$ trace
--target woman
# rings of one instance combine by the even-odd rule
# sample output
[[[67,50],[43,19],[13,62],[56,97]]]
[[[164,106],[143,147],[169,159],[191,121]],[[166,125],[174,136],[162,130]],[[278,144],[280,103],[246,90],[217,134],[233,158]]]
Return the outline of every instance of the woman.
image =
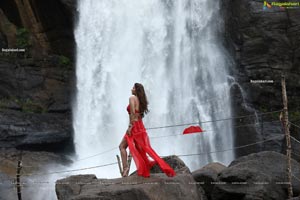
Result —
[[[128,145],[137,168],[137,173],[139,176],[148,177],[150,176],[150,170],[153,165],[158,164],[159,166],[166,175],[171,177],[176,175],[174,171],[164,160],[160,158],[152,148],[150,144],[148,136],[142,120],[144,116],[148,111],[148,104],[146,95],[144,89],[143,85],[139,83],[135,83],[131,91],[132,95],[129,99],[129,104],[127,110],[129,114],[129,118],[130,122],[126,133],[119,147],[121,154],[123,169],[122,176],[124,177],[128,176],[129,168],[127,162],[127,154],[126,149]],[[155,161],[151,161],[148,159],[146,154],[152,157]]]

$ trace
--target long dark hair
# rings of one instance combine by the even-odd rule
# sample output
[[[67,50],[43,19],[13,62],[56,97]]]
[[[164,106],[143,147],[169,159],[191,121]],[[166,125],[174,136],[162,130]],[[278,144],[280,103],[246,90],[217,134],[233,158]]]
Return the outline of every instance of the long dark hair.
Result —
[[[149,112],[148,107],[148,102],[146,94],[144,90],[144,89],[143,85],[139,83],[135,83],[134,85],[137,98],[138,97],[140,105],[139,107],[139,111],[141,115],[141,117],[145,117],[143,116]]]

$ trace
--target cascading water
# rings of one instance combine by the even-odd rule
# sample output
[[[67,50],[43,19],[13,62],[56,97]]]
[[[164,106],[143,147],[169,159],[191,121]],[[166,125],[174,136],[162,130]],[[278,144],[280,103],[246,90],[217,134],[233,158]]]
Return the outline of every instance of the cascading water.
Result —
[[[74,105],[74,115],[75,147],[78,161],[74,163],[74,168],[86,167],[116,162],[117,148],[125,132],[128,124],[128,115],[126,111],[131,88],[136,81],[143,84],[148,96],[150,112],[144,119],[145,127],[154,127],[228,118],[232,115],[229,95],[229,85],[227,81],[227,59],[223,51],[218,38],[222,25],[219,14],[219,6],[217,1],[203,0],[149,0],[145,1],[135,0],[78,0],[79,19],[75,34],[77,49],[76,75],[77,79],[77,96]],[[234,159],[234,153],[230,151],[215,153],[205,153],[226,149],[230,149],[233,145],[231,120],[208,123],[202,123],[201,126],[206,132],[199,134],[172,136],[167,135],[179,135],[188,126],[156,129],[149,129],[148,132],[152,146],[160,156],[176,154],[177,155],[204,153],[197,156],[181,156],[185,163],[193,170],[213,161],[217,161],[227,164]],[[93,169],[93,173],[99,177],[108,178],[120,176],[117,165],[111,165],[103,168]],[[79,173],[92,173],[89,169]],[[111,149],[112,150],[97,156],[97,154]]]

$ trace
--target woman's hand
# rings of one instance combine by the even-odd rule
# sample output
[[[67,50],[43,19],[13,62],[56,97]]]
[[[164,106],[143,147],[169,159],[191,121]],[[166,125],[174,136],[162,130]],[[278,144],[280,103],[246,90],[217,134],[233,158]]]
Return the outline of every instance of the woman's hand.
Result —
[[[131,134],[132,126],[128,127],[128,128],[126,132],[127,135],[130,136],[131,136]]]

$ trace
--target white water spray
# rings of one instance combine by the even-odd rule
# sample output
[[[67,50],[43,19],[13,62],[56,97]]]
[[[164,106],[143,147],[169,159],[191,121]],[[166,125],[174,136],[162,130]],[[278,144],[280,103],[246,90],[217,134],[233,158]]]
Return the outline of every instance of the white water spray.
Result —
[[[86,159],[85,158],[118,146],[126,130],[128,122],[128,115],[126,111],[131,88],[136,81],[143,84],[148,96],[150,112],[144,119],[145,127],[153,127],[171,125],[227,118],[231,116],[231,108],[227,78],[226,58],[219,43],[218,34],[222,25],[219,14],[219,6],[217,1],[203,0],[149,0],[145,1],[135,0],[78,0],[79,21],[75,31],[77,50],[76,75],[77,79],[77,95],[74,107],[74,115],[75,145],[78,162],[74,162],[74,168],[86,167],[116,162],[117,148],[104,154]],[[156,152],[162,156],[174,154],[178,155],[217,151],[224,149],[230,149],[233,145],[231,120],[212,123],[202,123],[202,128],[208,132],[197,134],[154,138],[150,137],[181,134],[185,127],[178,127],[152,130],[148,131],[151,143]],[[192,171],[212,161],[217,161],[227,164],[234,159],[234,153],[230,151],[216,153],[207,153],[197,156],[185,156],[181,157]],[[120,177],[117,165],[85,171],[80,173],[93,173],[102,178]]]

